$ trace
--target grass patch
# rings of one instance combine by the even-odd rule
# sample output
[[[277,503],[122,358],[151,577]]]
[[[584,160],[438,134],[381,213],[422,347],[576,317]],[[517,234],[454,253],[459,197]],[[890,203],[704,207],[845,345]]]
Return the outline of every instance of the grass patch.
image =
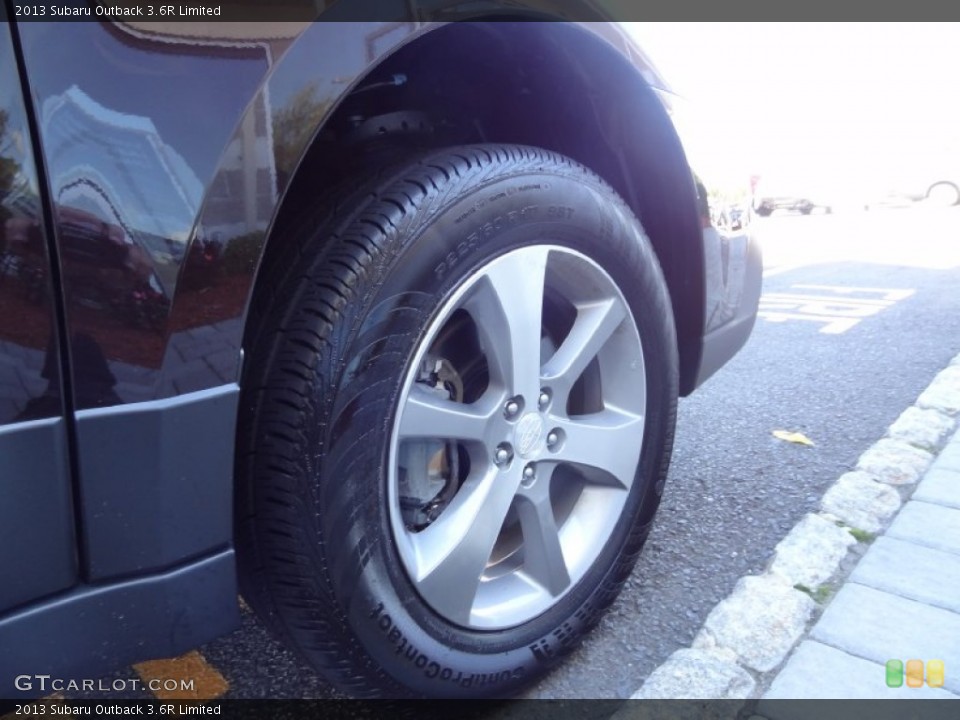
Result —
[[[812,589],[803,584],[799,583],[792,586],[796,589],[808,595],[818,604],[822,604],[833,594],[833,589],[825,585],[821,585],[815,589]]]
[[[856,528],[848,528],[848,532],[859,542],[867,544],[871,543],[875,538],[875,534]]]

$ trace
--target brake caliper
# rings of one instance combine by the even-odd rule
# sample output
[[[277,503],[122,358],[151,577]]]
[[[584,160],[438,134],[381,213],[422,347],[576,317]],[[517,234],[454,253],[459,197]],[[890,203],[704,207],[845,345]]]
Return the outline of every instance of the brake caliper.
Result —
[[[399,453],[399,496],[401,512],[405,524],[409,531],[419,532],[436,520],[455,495],[461,483],[459,450],[457,442],[440,439],[428,439],[420,441],[403,443]],[[463,402],[463,382],[447,360],[428,355],[423,361],[416,382],[446,401]]]

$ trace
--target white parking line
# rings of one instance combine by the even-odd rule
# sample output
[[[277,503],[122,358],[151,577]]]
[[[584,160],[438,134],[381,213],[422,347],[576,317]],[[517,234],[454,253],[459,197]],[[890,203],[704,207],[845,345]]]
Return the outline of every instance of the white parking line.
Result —
[[[915,293],[914,289],[902,289],[802,284],[791,285],[787,292],[772,292],[761,296],[758,317],[773,322],[799,321],[821,323],[820,333],[827,334],[842,334],[858,324],[862,320],[874,315]],[[805,290],[817,291],[808,295]],[[861,297],[870,294],[880,297]]]
[[[799,264],[795,264],[793,265],[785,265],[777,266],[764,270],[762,274],[763,278],[771,277],[785,273],[804,266]]]

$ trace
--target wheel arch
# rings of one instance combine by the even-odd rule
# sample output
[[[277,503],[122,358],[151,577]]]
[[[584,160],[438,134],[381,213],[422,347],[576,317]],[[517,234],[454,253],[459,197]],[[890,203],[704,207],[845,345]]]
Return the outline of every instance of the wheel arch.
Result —
[[[290,175],[260,255],[250,304],[257,304],[259,294],[269,290],[260,279],[313,198],[349,181],[372,156],[412,143],[430,147],[475,142],[519,143],[543,147],[573,158],[599,174],[626,200],[643,224],[662,265],[673,307],[678,341],[681,395],[693,390],[700,365],[704,319],[704,248],[694,180],[669,115],[643,74],[656,72],[625,38],[584,25],[557,23],[451,23],[420,32],[375,64],[314,125],[299,157],[277,164]]]

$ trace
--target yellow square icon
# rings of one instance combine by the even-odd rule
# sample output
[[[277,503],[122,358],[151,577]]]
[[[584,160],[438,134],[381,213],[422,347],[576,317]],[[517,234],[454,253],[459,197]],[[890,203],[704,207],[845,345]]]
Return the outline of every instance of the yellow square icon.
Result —
[[[928,686],[932,688],[938,687],[943,687],[945,682],[945,675],[944,662],[941,660],[931,660],[926,663],[926,673]]]
[[[924,664],[922,660],[913,659],[906,662],[906,683],[909,688],[919,688],[923,686],[924,680]]]

